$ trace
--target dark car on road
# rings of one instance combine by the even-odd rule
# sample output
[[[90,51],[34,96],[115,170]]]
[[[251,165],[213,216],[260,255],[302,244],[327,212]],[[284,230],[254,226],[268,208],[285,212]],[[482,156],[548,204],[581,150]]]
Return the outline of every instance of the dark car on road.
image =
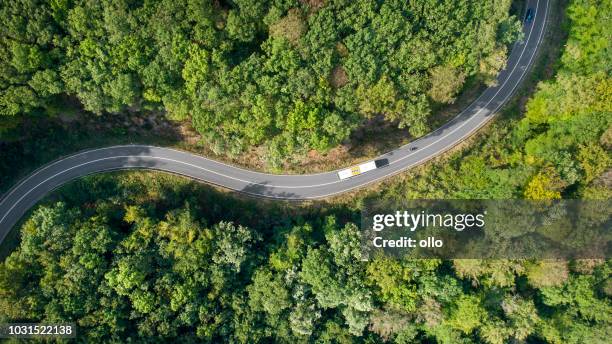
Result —
[[[532,8],[528,8],[525,17],[525,21],[526,23],[530,23],[532,20],[534,15],[533,12],[534,12]]]

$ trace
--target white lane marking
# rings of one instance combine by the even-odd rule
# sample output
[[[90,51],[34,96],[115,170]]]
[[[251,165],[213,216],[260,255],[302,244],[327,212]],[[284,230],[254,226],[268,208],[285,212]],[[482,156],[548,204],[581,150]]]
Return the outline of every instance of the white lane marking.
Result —
[[[442,136],[435,141],[421,148],[419,152],[409,153],[402,157],[389,163],[389,165],[399,162],[411,156],[419,153],[423,150],[445,139],[469,123],[473,119],[477,117],[486,107],[494,101],[497,96],[511,79],[514,74],[514,72],[520,64],[520,62],[524,54],[528,49],[528,44],[533,32],[534,25],[531,25],[527,39],[524,42],[524,46],[517,60],[517,62],[513,67],[506,79],[499,87],[495,94],[491,98],[488,102],[461,124],[446,134]],[[511,96],[515,89],[521,81],[526,72],[527,68],[525,68],[510,93],[502,101],[500,106],[496,107],[491,113],[495,113],[507,100]],[[342,182],[339,179],[331,182],[321,184],[301,186],[299,188],[305,188],[329,185]],[[288,188],[285,186],[273,185],[269,185],[258,183],[252,183],[257,184],[265,185],[269,187]],[[540,0],[536,1],[536,13],[533,14],[536,19]],[[464,135],[456,142],[462,141],[464,137],[469,136],[473,130]],[[258,173],[274,177],[275,176],[284,176],[277,174],[267,174],[259,172],[255,172]],[[537,48],[540,44],[540,40],[543,29],[542,29],[536,45]],[[481,96],[471,104],[477,103],[487,90],[485,90]],[[320,173],[318,174],[331,174],[341,170],[337,170],[335,171]],[[414,143],[419,142],[417,141],[407,144],[396,149],[397,150]],[[534,53],[527,64],[528,67],[537,49],[534,49]],[[453,120],[465,113],[462,112],[453,119]],[[384,154],[373,159],[375,160],[384,156]],[[546,9],[548,6],[548,2],[546,2]],[[232,167],[231,165],[227,165],[225,166]],[[243,171],[250,172],[249,170],[245,170]],[[296,177],[300,175],[292,175]],[[546,20],[546,15],[543,19]],[[311,175],[318,175],[316,174],[308,174]],[[288,187],[291,188],[296,188],[298,187]],[[437,154],[433,155],[437,157]],[[431,156],[427,158],[434,157]],[[205,158],[203,159],[210,160]],[[215,162],[217,161],[211,160]]]
[[[49,180],[67,171],[92,163],[104,160],[123,158],[151,158],[171,161],[190,166],[230,179],[239,181],[253,185],[260,185],[275,188],[309,188],[323,186],[341,182],[337,181],[313,185],[303,186],[286,186],[268,185],[264,183],[254,183],[241,179],[225,175],[196,165],[167,158],[148,156],[115,156],[95,160],[71,167],[58,173],[35,186],[22,196],[9,210],[0,220],[0,224],[4,220],[16,205],[35,189]],[[467,120],[462,124],[437,140],[422,148],[421,151],[444,139],[465,125],[476,116],[491,103],[511,78],[521,59],[528,47],[528,43],[532,34],[534,25],[533,24],[527,39],[516,64],[504,82],[490,100],[486,104]],[[384,178],[390,177],[433,157],[438,155],[436,154],[424,158],[399,170],[359,185],[354,186],[340,191],[324,195],[312,197],[304,197],[304,199],[322,198],[341,193],[370,184]],[[71,158],[96,151],[120,147],[144,147],[149,149],[158,147],[135,145],[119,145],[117,146],[100,148],[86,151],[70,156],[52,163],[52,165]],[[520,83],[526,72],[526,67],[508,95],[492,113],[496,112],[507,100],[513,93],[516,88]],[[196,157],[248,172],[253,172],[202,157],[193,155]],[[545,27],[545,21],[540,31],[539,37],[535,47],[539,46]],[[20,183],[12,191],[38,173],[51,165],[42,168],[25,180]],[[401,161],[412,155],[418,153],[411,153],[389,164]],[[533,53],[530,57],[527,68],[530,64],[538,49],[534,49]],[[547,18],[548,2],[546,2],[544,22]],[[468,135],[462,136],[462,139],[478,129],[481,125],[468,132]],[[283,197],[276,197],[268,195],[261,195],[265,197],[284,199]],[[536,2],[536,19],[539,6],[539,0]],[[162,148],[188,154],[189,153],[169,148]],[[248,194],[257,195],[261,194],[252,193],[241,191]],[[9,198],[8,194],[0,205]],[[254,172],[271,176],[276,176],[259,172]],[[318,174],[334,173],[332,171]]]
[[[120,156],[116,156],[101,158],[85,162],[71,167],[61,171],[47,178],[26,192],[14,203],[0,220],[0,224],[15,207],[18,204],[33,191],[50,180],[60,175],[83,166],[88,165],[107,160],[124,159],[152,159],[149,161],[156,161],[163,160],[192,167],[198,169],[232,180],[236,180],[244,183],[248,185],[259,185],[276,188],[304,188],[301,186],[280,186],[270,185],[263,183],[256,183],[238,178],[233,177],[193,164],[169,158],[153,156],[137,155],[124,155]],[[326,185],[330,183],[322,183],[324,184],[313,185],[308,187],[314,187]],[[130,167],[140,167],[145,168],[148,166],[137,166],[139,165]],[[201,178],[193,177],[199,179]]]
[[[441,137],[435,141],[419,149],[422,150],[421,151],[437,143],[446,138],[458,130],[467,125],[470,120],[475,119],[490,103],[494,101],[497,96],[502,90],[512,77],[521,60],[524,53],[527,49],[529,40],[533,31],[533,25],[531,30],[530,28],[529,34],[524,47],[514,67],[513,67],[505,81],[487,103],[465,121],[445,135]],[[516,86],[521,82],[522,78],[526,71],[525,69],[509,94],[501,103],[504,104],[511,95]],[[390,165],[399,162],[407,158],[412,155],[419,153],[417,152],[408,154],[388,164]],[[538,0],[536,4],[536,12],[533,16],[537,15],[537,8],[539,4],[539,0]],[[465,135],[456,141],[461,141],[465,137],[469,135]],[[496,109],[489,113],[495,113],[498,109],[497,107]],[[531,58],[527,65],[527,66],[531,63]],[[536,45],[536,47],[539,43],[539,39]]]
[[[528,49],[528,45],[535,25],[531,25],[524,47],[515,64],[506,79],[487,103],[465,121],[446,134],[427,145],[421,148],[419,152],[409,153],[398,159],[389,163],[389,166],[404,160],[414,155],[419,153],[437,143],[445,139],[469,123],[474,119],[490,104],[494,101],[497,96],[511,79],[523,56]],[[352,187],[340,192],[345,192],[361,186],[369,184],[380,179],[392,176],[409,168],[425,160],[427,160],[439,155],[435,153],[427,157],[405,167],[391,174],[386,175],[360,185]],[[502,100],[501,104],[489,113],[495,113],[512,95],[517,86],[520,84],[528,68],[524,68],[517,82],[513,87],[510,93]],[[340,180],[317,185],[305,186],[303,188],[334,184],[344,182]],[[466,135],[462,135],[459,139],[454,142],[458,143],[470,135],[475,129],[471,129]],[[543,24],[535,47],[539,46],[541,38],[545,25]],[[529,66],[537,50],[535,48],[527,64]],[[540,0],[536,1],[536,12],[533,16],[537,18],[537,14]],[[334,193],[316,197],[320,198],[339,193]],[[547,13],[548,3],[546,1],[546,9],[545,13]],[[484,118],[484,124],[489,120]],[[277,187],[273,185],[266,185],[272,187]],[[479,125],[475,130],[480,128]],[[544,20],[547,20],[545,15]],[[473,104],[478,101],[477,99]]]
[[[516,69],[519,65],[524,53],[528,50],[528,46],[534,26],[532,25],[531,27],[523,48],[517,60],[517,62],[509,73],[507,77],[490,100],[468,119],[452,130],[424,147],[420,148],[421,151],[445,139],[469,123],[473,119],[477,117],[486,107],[494,101],[497,96],[511,79]],[[254,185],[261,185],[276,188],[310,188],[334,184],[343,182],[339,180],[335,180],[331,182],[301,186],[288,186],[249,182]],[[527,69],[525,69],[510,93],[501,103],[504,104],[511,95],[516,87],[521,81]],[[421,152],[417,152],[413,153],[410,153],[396,160],[389,163],[389,165],[400,162],[407,158]],[[248,182],[246,181],[238,178],[231,177],[211,170],[203,169],[209,172],[215,173],[224,177],[244,182]],[[229,165],[202,157],[203,159],[224,165],[228,167],[234,167]],[[267,174],[259,172],[254,172],[256,173],[263,174],[271,177],[278,176],[284,176],[277,174]],[[536,12],[533,16],[537,18],[537,10],[539,6],[539,0],[536,2]],[[319,174],[335,174],[336,171],[320,173]],[[469,135],[473,131],[469,131],[467,135],[463,135],[458,141]],[[492,114],[499,109],[499,105],[495,110],[491,111]],[[481,95],[473,104],[477,102],[484,95]],[[248,172],[252,171],[236,168]],[[527,65],[530,66],[531,58]],[[191,154],[185,152],[177,151],[186,154]],[[316,174],[310,174],[307,176],[318,175]],[[408,145],[404,145],[398,149],[400,149]],[[457,116],[455,118],[464,113],[464,111]],[[536,48],[539,44],[539,39],[536,46]],[[292,175],[298,177],[301,175]],[[382,157],[383,155],[374,159]],[[284,175],[287,176],[293,176],[291,175]],[[483,94],[487,91],[485,90]]]
[[[327,194],[300,198],[301,199],[311,200],[324,198],[353,190],[376,182],[383,179],[391,177],[432,158],[440,154],[435,155],[430,155],[394,172],[369,181],[363,184],[356,185],[349,188]],[[546,25],[546,21],[548,17],[548,1],[546,1],[546,6],[544,10],[544,19],[537,42],[536,48],[539,46],[545,31]],[[526,73],[528,68],[525,68],[518,81],[512,89],[507,98],[511,96],[516,88],[521,82]],[[244,192],[245,193],[256,196],[261,196],[276,199],[286,199],[286,198],[269,195],[263,195],[254,193]],[[531,65],[531,63],[537,52],[535,48],[529,59],[527,66]],[[477,130],[489,120],[481,122],[479,126],[471,130],[469,134]],[[493,112],[493,113],[499,110],[505,103],[507,99],[504,100]],[[533,25],[532,25],[528,38],[525,42],[528,42],[533,30]],[[539,0],[536,3],[536,17],[539,7]],[[525,44],[525,49],[527,49],[527,44]]]
[[[350,188],[323,195],[311,197],[304,197],[304,199],[318,199],[327,197],[350,191],[376,182],[382,179],[388,178],[398,174],[427,160],[431,159],[437,155],[428,156],[418,161],[408,165],[404,168],[402,168],[390,174],[385,175],[362,184],[351,187]],[[548,1],[546,1],[544,20],[537,41],[536,47],[538,47],[545,31],[548,9]],[[519,85],[527,71],[528,68],[525,68],[518,81],[514,86],[509,95],[510,97],[518,85]],[[481,122],[478,127],[472,129],[470,133],[474,132],[488,122],[488,120]],[[527,65],[528,67],[538,51],[535,48]],[[504,105],[506,100],[495,109],[494,112]],[[539,0],[538,1],[536,7],[536,15],[539,7]],[[447,149],[453,148],[451,146]]]
[[[41,167],[37,169],[30,175],[23,179],[17,184],[11,188],[9,190],[4,196],[3,198],[0,198],[0,206],[22,185],[37,175],[41,172],[55,165],[68,159],[74,158],[85,154],[103,150],[111,149],[119,147],[127,147],[130,145],[118,145],[114,146],[106,147],[84,150],[76,153],[69,156],[63,157],[52,161]]]
[[[506,79],[493,96],[482,108],[462,124],[436,141],[422,148],[425,149],[447,137],[460,128],[465,125],[473,119],[492,102],[510,80],[521,60],[525,51],[528,50],[529,42],[535,25],[532,24],[523,48],[515,66],[514,66]],[[385,175],[362,184],[357,185],[352,187],[335,192],[323,195],[307,197],[302,197],[299,199],[316,199],[323,198],[352,190],[395,175],[404,171],[407,169],[439,155],[435,154],[426,157],[415,162],[390,174]],[[540,44],[545,29],[548,10],[548,1],[546,1],[545,14],[535,47],[526,66],[524,67],[529,67],[537,52],[537,48]],[[491,113],[498,111],[512,95],[514,91],[522,81],[528,69],[529,68],[523,68],[521,75],[512,89],[505,98]],[[475,128],[469,131],[467,135],[462,136],[456,143],[461,141],[472,133],[477,130],[485,123],[490,120],[484,117],[484,121]],[[266,195],[236,190],[248,194],[276,199],[288,199],[285,197],[279,197],[271,195]],[[298,188],[313,187],[339,183],[340,181],[308,186],[303,186]],[[536,3],[536,9],[534,17],[537,18],[539,7],[539,0]],[[397,162],[417,153],[411,153],[395,161]],[[255,185],[262,185],[270,187],[281,187],[279,186],[260,184],[255,183]]]

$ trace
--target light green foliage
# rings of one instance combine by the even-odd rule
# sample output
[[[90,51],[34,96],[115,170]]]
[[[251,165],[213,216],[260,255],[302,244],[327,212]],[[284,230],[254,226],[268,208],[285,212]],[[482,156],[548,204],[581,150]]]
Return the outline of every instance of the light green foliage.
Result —
[[[562,61],[564,65],[583,74],[587,74],[596,71],[609,71],[609,66],[602,65],[601,62],[609,58],[610,44],[609,38],[612,33],[609,14],[612,9],[612,4],[608,1],[591,1],[581,0],[576,2],[568,8],[568,13],[574,24],[570,29],[570,36],[567,43],[566,53],[562,56]]]
[[[423,120],[430,113],[426,99],[422,96],[414,96],[415,103],[407,103],[404,99],[400,99],[400,95],[391,81],[387,76],[383,76],[378,82],[369,88],[361,85],[356,91],[357,96],[360,101],[360,111],[370,117],[380,114],[383,114],[387,120],[394,122],[398,122],[399,127],[409,127],[413,135],[419,136],[425,133],[426,129],[426,125]]]
[[[412,271],[407,267],[402,266],[401,262],[392,259],[384,258],[379,258],[372,261],[368,267],[368,278],[380,289],[381,299],[395,306],[400,307],[410,312],[416,310],[416,302],[417,296],[416,285],[409,283],[413,280]]]
[[[541,327],[542,337],[552,344],[578,344],[587,342],[590,343],[606,343],[609,339],[610,332],[609,330],[610,326],[609,322],[601,324],[593,324],[578,318],[573,317],[569,314],[560,313],[553,315],[552,319],[546,321]]]
[[[256,311],[264,311],[273,316],[279,315],[282,311],[290,306],[289,295],[279,275],[275,279],[270,271],[261,270],[255,273],[252,284],[247,289],[249,293],[249,303],[252,309]]]
[[[301,277],[303,281],[312,287],[312,291],[320,305],[324,308],[341,308],[345,320],[352,334],[357,335],[361,334],[368,322],[369,312],[373,310],[372,293],[364,283],[365,271],[364,266],[360,263],[361,251],[358,230],[355,225],[348,225],[340,230],[334,230],[335,223],[327,223],[328,233],[326,237],[329,244],[329,248],[310,250],[303,262]]]
[[[324,109],[316,107],[307,107],[303,102],[298,101],[293,109],[288,113],[285,126],[287,150],[292,151],[303,149],[299,147],[311,147],[323,151],[335,145],[349,133],[338,125],[342,124],[341,119],[332,113],[327,113]]]
[[[0,5],[0,15],[3,19],[3,28],[0,41],[0,116],[15,116],[30,113],[37,109],[47,107],[52,103],[54,95],[64,91],[61,83],[56,76],[58,71],[59,61],[61,54],[55,41],[60,32],[60,25],[54,21],[52,11],[44,2],[33,0],[20,0]],[[48,72],[52,72],[55,76],[51,76]]]
[[[580,147],[578,158],[581,167],[584,172],[585,183],[589,183],[602,174],[608,168],[612,165],[610,155],[600,146],[594,143],[588,144],[590,145]]]
[[[562,305],[569,306],[574,306],[573,309],[576,314],[586,320],[610,322],[611,318],[609,310],[610,304],[610,300],[600,300],[597,295],[593,282],[597,281],[602,276],[574,276],[566,283],[558,287],[546,287],[541,289],[543,300],[547,305],[556,306]]]
[[[43,59],[41,51],[35,46],[29,46],[25,44],[16,43],[12,46],[11,53],[13,57],[11,65],[20,73],[24,73],[29,72],[36,70],[42,65]]]
[[[45,70],[39,71],[34,74],[29,82],[29,84],[36,93],[43,97],[48,97],[52,95],[60,94],[63,89],[63,85],[57,72],[51,69],[47,69]]]
[[[560,178],[554,169],[546,168],[534,176],[527,185],[524,194],[526,199],[540,200],[553,199],[557,199],[561,198],[561,194],[559,190],[563,188],[564,186]]]
[[[461,297],[455,302],[454,306],[451,310],[449,321],[450,326],[464,333],[469,333],[482,324],[486,318],[486,310],[482,307],[481,302],[479,297],[474,295],[466,295]]]
[[[481,327],[481,331],[480,336],[485,343],[492,344],[502,344],[506,343],[511,335],[511,329],[505,325],[504,321],[493,319],[489,319],[486,324]]]
[[[314,302],[310,301],[311,302],[304,302],[298,303],[289,316],[290,327],[294,334],[303,337],[309,337],[313,335],[316,329],[316,325],[321,317],[321,311],[316,306]]]

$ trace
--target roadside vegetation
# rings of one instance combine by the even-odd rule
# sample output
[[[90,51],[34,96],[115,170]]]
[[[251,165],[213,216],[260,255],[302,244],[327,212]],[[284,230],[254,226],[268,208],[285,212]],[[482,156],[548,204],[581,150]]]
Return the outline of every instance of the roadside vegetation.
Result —
[[[255,1],[52,1],[21,0],[1,3],[0,15],[5,22],[0,35],[2,70],[0,77],[0,135],[5,135],[20,122],[31,117],[63,115],[67,102],[80,104],[85,111],[99,114],[110,113],[122,116],[128,111],[162,113],[172,120],[188,120],[200,135],[202,144],[216,154],[234,157],[254,148],[268,168],[278,168],[311,152],[323,154],[347,140],[356,129],[375,123],[403,128],[414,137],[432,130],[431,108],[453,102],[466,84],[491,83],[505,62],[509,44],[519,37],[521,22],[509,14],[511,1],[377,1],[369,0],[347,1]]]
[[[21,227],[19,244],[0,267],[0,321],[76,321],[80,334],[90,341],[138,341],[147,336],[151,341],[374,343],[506,343],[511,342],[608,343],[612,324],[612,262],[608,260],[543,261],[507,260],[402,260],[380,259],[362,263],[357,232],[360,199],[367,198],[424,198],[545,199],[564,198],[611,199],[612,97],[610,71],[611,2],[607,1],[572,0],[567,8],[568,41],[550,80],[540,83],[534,95],[527,101],[524,117],[507,113],[471,146],[398,179],[386,182],[384,190],[363,190],[349,201],[337,200],[299,206],[238,199],[175,176],[146,172],[115,173],[83,178],[61,189],[31,214]]]
[[[359,234],[359,210],[346,205],[318,204],[311,207],[288,206],[282,203],[262,204],[252,200],[239,200],[182,178],[153,172],[123,172],[84,178],[65,187],[34,211],[22,227],[20,245],[0,266],[0,321],[75,321],[83,341],[152,341],[257,343],[262,342],[379,343],[505,343],[513,341],[560,343],[605,343],[612,324],[611,261],[596,260],[556,261],[496,260],[402,260],[381,258],[362,262]]]
[[[612,86],[610,53],[611,49],[609,38],[612,34],[609,15],[612,11],[612,6],[609,1],[572,1],[566,12],[569,19],[567,41],[558,62],[552,66],[553,78],[538,84],[535,93],[525,104],[525,112],[519,116],[521,103],[512,105],[486,131],[483,137],[473,140],[471,144],[431,165],[407,172],[403,181],[391,181],[385,184],[385,194],[390,197],[429,198],[507,199],[520,198],[536,199],[575,198],[607,199],[612,196],[612,162],[611,158],[612,140]],[[543,76],[550,70],[535,70]]]

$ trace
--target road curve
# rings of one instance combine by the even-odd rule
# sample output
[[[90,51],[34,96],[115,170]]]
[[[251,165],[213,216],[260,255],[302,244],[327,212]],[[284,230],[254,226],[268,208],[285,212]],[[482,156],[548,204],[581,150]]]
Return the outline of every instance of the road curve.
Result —
[[[73,179],[98,172],[137,168],[171,172],[259,197],[296,200],[323,198],[351,190],[391,176],[439,155],[465,139],[489,121],[493,115],[511,96],[526,74],[533,61],[544,34],[549,7],[548,0],[528,0],[528,6],[534,10],[533,21],[524,24],[525,38],[514,45],[505,68],[498,76],[497,86],[487,88],[480,97],[448,123],[422,138],[384,154],[376,159],[388,162],[386,166],[340,182],[336,171],[305,175],[277,175],[254,172],[174,149],[137,145],[116,146],[84,151],[47,164],[24,179],[6,193],[0,202],[0,242],[27,211],[48,193]]]

